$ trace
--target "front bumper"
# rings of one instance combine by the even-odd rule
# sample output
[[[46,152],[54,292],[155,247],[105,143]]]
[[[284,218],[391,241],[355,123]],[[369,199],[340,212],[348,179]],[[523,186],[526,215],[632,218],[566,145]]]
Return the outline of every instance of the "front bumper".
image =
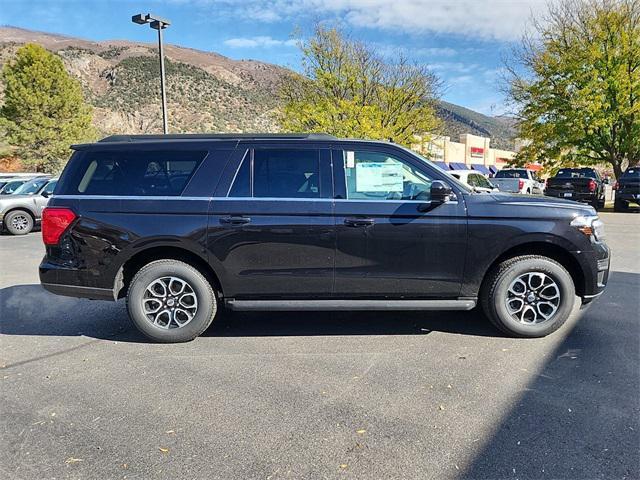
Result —
[[[593,249],[589,251],[584,251],[572,252],[579,263],[583,272],[584,280],[580,294],[583,304],[589,303],[603,293],[606,287],[608,281],[610,265],[610,249],[605,243],[601,242],[593,243]]]

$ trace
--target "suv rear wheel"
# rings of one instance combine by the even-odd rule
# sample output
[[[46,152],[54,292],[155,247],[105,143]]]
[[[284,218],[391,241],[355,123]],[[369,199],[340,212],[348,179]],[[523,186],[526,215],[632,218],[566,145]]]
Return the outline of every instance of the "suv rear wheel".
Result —
[[[531,255],[511,258],[503,262],[490,272],[483,285],[480,299],[485,313],[493,324],[502,331],[512,336],[523,337],[543,337],[555,331],[563,325],[571,313],[575,302],[575,288],[572,278],[565,268],[557,262],[547,257]]]
[[[24,235],[30,233],[34,226],[33,218],[28,212],[21,210],[14,210],[5,215],[5,224],[8,232],[14,235]]]
[[[127,296],[127,306],[130,317],[137,328],[147,337],[157,342],[168,343],[184,342],[192,340],[204,332],[212,322],[217,310],[216,296],[210,283],[197,269],[186,263],[176,260],[167,259],[152,262],[140,269],[131,282]]]

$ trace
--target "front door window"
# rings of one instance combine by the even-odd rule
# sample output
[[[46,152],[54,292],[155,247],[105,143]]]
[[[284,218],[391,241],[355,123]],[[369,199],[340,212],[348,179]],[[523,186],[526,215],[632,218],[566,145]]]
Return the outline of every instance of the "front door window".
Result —
[[[344,151],[344,165],[347,199],[353,200],[392,201],[412,200],[423,201],[430,201],[430,193],[431,179],[411,165],[399,159],[385,153],[365,151]]]

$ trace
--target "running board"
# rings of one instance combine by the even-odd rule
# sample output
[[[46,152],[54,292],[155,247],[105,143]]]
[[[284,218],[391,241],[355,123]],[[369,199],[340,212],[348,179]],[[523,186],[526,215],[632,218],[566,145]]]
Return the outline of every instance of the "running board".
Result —
[[[460,310],[467,311],[473,309],[476,305],[476,299],[465,299],[435,300],[243,300],[227,299],[225,303],[229,309],[237,311],[357,311],[367,310],[384,311],[443,310]]]

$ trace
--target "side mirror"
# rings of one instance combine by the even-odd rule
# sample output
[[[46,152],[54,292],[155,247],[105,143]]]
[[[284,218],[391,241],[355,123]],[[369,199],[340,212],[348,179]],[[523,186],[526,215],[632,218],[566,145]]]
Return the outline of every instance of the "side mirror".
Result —
[[[41,194],[43,197],[48,198],[49,198],[50,194],[45,190],[43,190]]]
[[[431,185],[430,193],[431,197],[431,204],[441,204],[447,202],[452,193],[452,190],[450,186],[444,182],[439,180],[434,180]]]

